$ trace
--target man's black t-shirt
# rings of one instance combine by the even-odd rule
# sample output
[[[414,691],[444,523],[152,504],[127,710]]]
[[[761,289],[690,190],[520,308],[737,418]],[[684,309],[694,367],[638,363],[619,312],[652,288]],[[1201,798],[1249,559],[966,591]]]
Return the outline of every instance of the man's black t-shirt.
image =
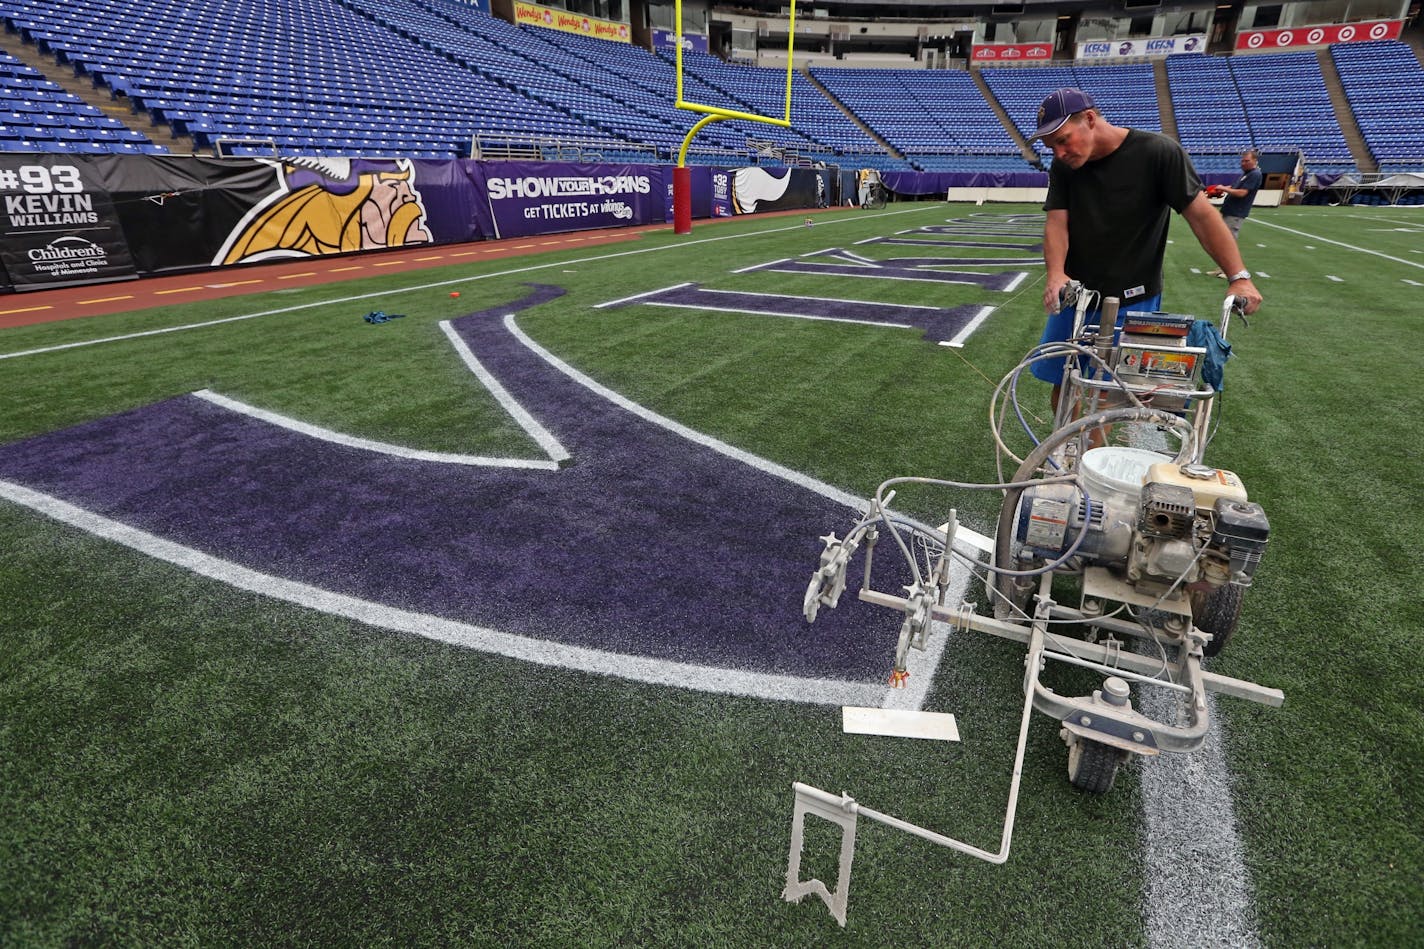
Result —
[[[1054,162],[1050,169],[1048,194],[1043,210],[1067,210],[1069,243],[1065,268],[1067,275],[1105,296],[1116,296],[1124,303],[1161,293],[1162,269],[1171,211],[1182,212],[1202,189],[1202,183],[1182,147],[1165,136],[1130,128],[1122,144],[1112,154],[1073,170],[1065,162]]]

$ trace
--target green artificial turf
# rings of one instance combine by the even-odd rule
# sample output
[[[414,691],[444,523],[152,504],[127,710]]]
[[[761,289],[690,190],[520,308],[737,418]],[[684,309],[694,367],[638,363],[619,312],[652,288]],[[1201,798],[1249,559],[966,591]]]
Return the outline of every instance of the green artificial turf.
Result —
[[[234,590],[0,502],[0,638],[0,941],[8,944],[767,945],[1144,945],[1139,771],[1129,766],[1110,795],[1090,798],[1068,787],[1055,723],[1034,717],[1011,859],[998,868],[862,820],[846,931],[814,900],[781,902],[795,781],[809,783],[992,851],[998,847],[1021,702],[1022,649],[978,636],[955,635],[927,707],[956,714],[964,741],[954,745],[842,735],[838,709],[724,697],[541,667],[390,633]],[[569,292],[518,317],[526,333],[598,381],[693,428],[863,496],[892,475],[994,479],[986,406],[995,382],[1038,340],[1041,280],[999,296],[961,286],[732,273],[736,269],[999,208],[926,204],[820,214],[810,229],[777,218],[698,226],[691,239],[661,233],[605,253],[572,252],[0,332],[0,354],[263,312],[265,317],[0,361],[0,440],[10,441],[204,388],[343,432],[421,448],[479,453],[537,451],[470,376],[438,329],[438,321],[520,299],[531,282],[561,285]],[[1407,209],[1259,209],[1242,229],[1242,248],[1268,303],[1247,327],[1235,326],[1219,433],[1207,458],[1237,471],[1271,518],[1272,538],[1237,637],[1212,668],[1285,690],[1283,709],[1220,701],[1260,935],[1268,945],[1402,945],[1424,939],[1424,765],[1419,466],[1419,314],[1424,266],[1424,216]],[[759,316],[593,305],[685,281],[707,286],[933,305],[994,302],[1001,308],[959,351],[926,343],[917,331]],[[1168,252],[1166,305],[1177,312],[1215,313],[1225,287],[1179,220]],[[897,502],[928,518],[955,504],[972,527],[990,529],[996,496],[916,491]],[[811,821],[803,873],[834,880],[837,835]],[[898,621],[887,611],[881,636],[889,669]],[[376,327],[361,320],[373,308],[407,316]],[[1031,387],[1023,403],[1046,416],[1042,387]]]

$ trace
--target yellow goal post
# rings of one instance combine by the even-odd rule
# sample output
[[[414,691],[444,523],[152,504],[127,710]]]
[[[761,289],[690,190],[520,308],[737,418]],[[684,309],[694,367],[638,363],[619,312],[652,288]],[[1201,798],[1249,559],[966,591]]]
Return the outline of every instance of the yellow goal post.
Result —
[[[789,128],[791,124],[791,114],[796,0],[791,0],[788,29],[786,73],[783,117],[779,118],[707,104],[690,102],[684,98],[684,80],[683,17],[681,0],[675,0],[675,108],[701,114],[688,133],[681,144],[674,173],[674,231],[679,234],[691,233],[690,171],[686,168],[686,156],[693,137],[711,122],[728,119],[739,119]]]

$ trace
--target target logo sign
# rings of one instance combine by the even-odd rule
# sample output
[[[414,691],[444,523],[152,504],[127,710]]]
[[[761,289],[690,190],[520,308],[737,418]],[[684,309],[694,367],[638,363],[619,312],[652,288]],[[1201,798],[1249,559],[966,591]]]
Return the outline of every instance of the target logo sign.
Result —
[[[1238,34],[1235,45],[1236,50],[1258,50],[1264,48],[1286,48],[1366,41],[1371,40],[1397,39],[1402,31],[1403,21],[1392,20],[1350,25],[1338,24],[1270,30],[1245,31]]]

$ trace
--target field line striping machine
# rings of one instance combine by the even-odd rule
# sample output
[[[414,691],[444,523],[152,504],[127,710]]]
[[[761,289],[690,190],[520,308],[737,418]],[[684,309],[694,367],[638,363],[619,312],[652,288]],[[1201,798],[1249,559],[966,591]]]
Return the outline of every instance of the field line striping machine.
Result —
[[[1233,314],[1245,318],[1236,298],[1227,296],[1217,322],[1170,313],[1127,313],[1117,334],[1118,300],[1103,299],[1101,325],[1091,321],[1099,295],[1071,283],[1063,305],[1074,305],[1074,331],[1068,342],[1040,344],[1001,380],[991,401],[990,424],[996,446],[997,484],[974,484],[929,478],[895,478],[881,484],[868,510],[842,539],[830,534],[802,603],[808,621],[840,600],[852,557],[863,550],[866,563],[859,598],[903,613],[890,685],[904,684],[908,649],[924,649],[932,622],[1009,639],[1027,646],[1022,713],[1000,846],[991,851],[939,834],[797,781],[784,899],[794,902],[815,893],[845,926],[857,816],[863,816],[997,865],[1008,859],[1030,720],[1035,710],[1056,720],[1067,749],[1068,781],[1085,792],[1106,793],[1128,756],[1193,751],[1202,746],[1209,728],[1208,690],[1277,707],[1285,700],[1281,691],[1203,670],[1203,660],[1219,653],[1236,631],[1244,598],[1267,546],[1270,523],[1234,472],[1206,464]],[[934,530],[890,509],[897,488],[910,483],[952,490],[999,490],[1004,493],[989,563],[982,562],[951,507],[946,525]],[[1050,434],[1038,437],[1017,399],[1017,381],[1029,365],[1066,356],[1062,387]],[[800,880],[803,827],[807,813],[842,827],[839,878],[834,892],[818,879]],[[871,563],[878,542],[888,535],[913,577],[901,594],[871,589]],[[1041,680],[1051,664],[1082,668],[1103,676],[1101,686],[1084,695],[1062,694]],[[983,578],[987,612],[970,602],[946,603],[952,570],[969,569]],[[1175,715],[1149,715],[1134,706],[1133,687],[1177,697]]]

